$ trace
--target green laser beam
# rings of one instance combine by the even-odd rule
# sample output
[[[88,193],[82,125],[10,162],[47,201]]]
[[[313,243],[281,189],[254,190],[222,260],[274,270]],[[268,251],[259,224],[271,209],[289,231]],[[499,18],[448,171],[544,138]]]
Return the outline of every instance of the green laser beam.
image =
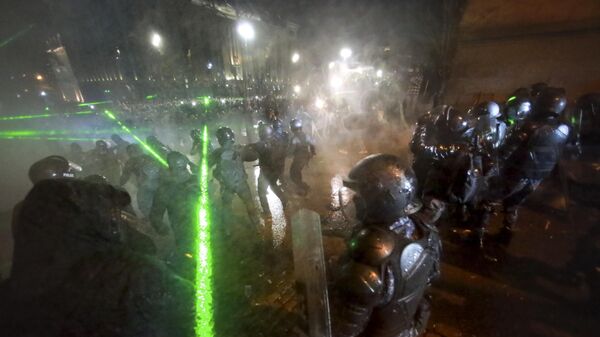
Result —
[[[156,98],[158,96],[156,95],[149,95],[144,98],[147,100],[152,100]]]
[[[25,119],[47,118],[54,116],[52,115],[54,114],[38,114],[36,115],[28,115],[14,116],[0,117],[0,121],[20,120]]]
[[[168,163],[156,152],[145,142],[136,135],[125,125],[120,121],[117,118],[113,113],[107,110],[104,110],[104,114],[109,118],[115,121],[121,128],[124,131],[137,141],[143,148],[147,151],[161,164],[166,167],[168,167]]]
[[[15,137],[24,136],[46,136],[65,135],[69,135],[69,136],[86,134],[87,135],[94,135],[117,134],[124,134],[124,131],[120,128],[110,128],[112,129],[88,130],[6,130],[0,131],[0,136],[17,136]],[[148,129],[136,129],[136,131],[148,131]]]
[[[35,26],[32,24],[29,25],[29,26],[11,36],[5,39],[1,42],[0,43],[0,48],[2,48],[6,46],[12,42],[25,34]]]
[[[211,97],[209,96],[201,96],[196,98],[203,102],[201,103],[205,106],[209,106],[211,102]]]
[[[25,120],[28,119],[51,118],[54,117],[62,117],[76,115],[86,115],[93,114],[94,112],[90,110],[86,110],[88,111],[82,111],[70,113],[54,114],[47,113],[41,114],[26,115],[10,116],[0,117],[0,121]]]
[[[512,96],[508,98],[506,102],[508,103],[516,99],[518,97],[514,96]]]
[[[78,104],[79,107],[89,106],[96,105],[109,104],[113,102],[109,100],[107,101],[89,102]]]
[[[199,182],[200,184],[200,196],[197,209],[198,221],[197,229],[196,256],[195,295],[195,331],[196,337],[214,337],[213,294],[212,283],[213,279],[212,260],[212,241],[211,236],[210,205],[208,191],[208,127],[204,126],[202,138],[202,154],[199,166],[200,166]]]
[[[89,138],[67,137],[38,137],[32,136],[34,137],[22,136],[1,136],[0,134],[0,139],[11,140],[31,140],[50,141],[73,142],[94,142],[97,140],[94,138]]]

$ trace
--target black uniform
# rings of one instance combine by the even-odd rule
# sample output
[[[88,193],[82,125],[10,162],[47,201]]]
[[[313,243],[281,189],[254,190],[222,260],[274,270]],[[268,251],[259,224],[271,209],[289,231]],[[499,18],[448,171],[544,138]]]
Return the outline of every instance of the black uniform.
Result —
[[[314,142],[302,129],[302,124],[298,119],[294,119],[290,124],[293,133],[290,143],[290,151],[293,156],[293,160],[290,169],[290,178],[296,185],[300,189],[299,193],[302,195],[306,195],[308,193],[309,187],[303,180],[302,175],[302,171],[308,164],[310,160],[316,153]]]
[[[346,185],[357,191],[365,206],[362,228],[356,232],[349,244],[349,258],[342,268],[340,277],[335,282],[332,316],[333,336],[356,336],[382,337],[417,336],[426,328],[429,315],[429,304],[424,296],[431,281],[439,275],[439,265],[441,242],[436,228],[431,224],[430,219],[425,213],[407,214],[415,193],[415,178],[411,171],[403,169],[400,158],[390,155],[374,155],[364,159],[351,170]]]
[[[288,148],[290,144],[290,137],[289,133],[284,130],[282,120],[277,119],[272,122],[273,133],[272,142],[272,158],[271,160],[273,169],[277,172],[279,178],[283,177],[285,166],[285,162],[288,152]]]
[[[157,161],[148,155],[143,154],[136,143],[128,147],[129,158],[126,162],[123,168],[119,184],[121,187],[127,182],[133,174],[136,178],[136,183],[137,191],[136,195],[138,208],[145,217],[149,215],[155,193],[159,186],[162,173],[162,169]]]
[[[445,204],[450,202],[458,204],[462,207],[471,201],[477,190],[481,171],[479,167],[479,162],[473,151],[475,142],[474,129],[467,115],[446,105],[440,115],[430,117],[435,119],[431,122],[423,123],[411,146],[417,163],[429,164],[423,190],[423,198],[425,207],[435,214],[439,214],[438,208],[445,208]],[[415,169],[424,169],[419,166]]]
[[[129,195],[110,186],[75,180],[45,180],[36,184],[23,202],[15,237],[15,247],[11,277],[0,286],[0,335],[16,337],[24,336],[107,336],[193,336],[193,290],[190,284],[171,274],[158,262],[149,257],[134,253],[121,244],[119,232],[119,210],[130,202]]]
[[[194,129],[190,132],[190,136],[192,139],[192,147],[190,151],[190,155],[197,155],[201,156],[202,154],[202,131],[199,129]],[[214,146],[213,146],[211,141],[209,139],[208,146],[208,153],[212,153],[214,150]]]
[[[197,205],[200,195],[200,190],[198,177],[192,174],[189,168],[187,157],[177,152],[173,152],[168,155],[169,169],[169,174],[163,178],[155,194],[150,213],[150,221],[159,234],[168,234],[168,228],[163,222],[163,217],[166,211],[175,239],[175,250],[171,257],[176,270],[188,278],[193,276],[193,262],[192,258],[195,254],[194,243],[194,233],[196,233],[197,219]]]
[[[227,214],[231,212],[231,204],[235,194],[244,202],[252,223],[257,227],[260,223],[257,212],[247,180],[248,177],[244,165],[244,161],[252,161],[256,160],[253,153],[250,153],[241,146],[234,144],[235,138],[232,130],[228,128],[220,128],[217,132],[217,136],[221,147],[212,152],[208,162],[210,166],[216,166],[213,175],[220,182],[223,213],[222,217],[224,226],[228,225],[225,220]]]
[[[440,106],[428,112],[419,118],[410,143],[410,149],[413,154],[413,163],[412,167],[418,182],[418,188],[417,195],[420,197],[422,193],[422,188],[425,184],[426,177],[433,164],[433,158],[425,153],[421,150],[428,144],[430,144],[434,141],[433,136],[433,131],[436,119],[446,108],[446,106]]]
[[[124,140],[118,135],[114,134],[111,136],[111,140],[115,143],[114,152],[117,157],[119,163],[124,164],[128,157],[127,154],[127,146],[131,144]]]
[[[566,102],[564,90],[556,88],[547,88],[538,96],[530,118],[519,128],[510,135],[500,153],[501,159],[504,163],[502,171],[498,179],[492,183],[490,194],[496,196],[501,196],[505,213],[504,224],[501,237],[505,243],[510,237],[512,227],[516,223],[518,208],[522,203],[552,171],[557,163],[569,134],[569,127],[558,119],[559,115],[565,110]]]
[[[258,180],[258,194],[264,216],[270,219],[271,213],[267,197],[267,189],[270,187],[273,192],[279,198],[285,208],[287,204],[287,199],[284,193],[278,184],[280,178],[283,171],[279,158],[279,154],[277,151],[277,142],[273,136],[273,128],[263,123],[259,128],[259,142],[247,145],[248,150],[256,153],[259,161],[260,173]]]
[[[89,157],[88,165],[85,169],[86,174],[97,174],[106,177],[111,184],[116,184],[120,176],[120,166],[116,155],[113,150],[108,148],[108,144],[101,140],[96,142],[96,146],[93,150],[89,152],[88,159]]]

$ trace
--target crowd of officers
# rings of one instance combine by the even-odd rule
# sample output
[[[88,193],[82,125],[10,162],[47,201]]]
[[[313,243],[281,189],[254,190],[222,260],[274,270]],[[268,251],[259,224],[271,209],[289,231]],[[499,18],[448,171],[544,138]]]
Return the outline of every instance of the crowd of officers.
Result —
[[[412,169],[406,167],[402,159],[391,155],[372,155],[360,161],[350,172],[343,184],[356,192],[357,217],[360,222],[349,242],[347,256],[343,261],[332,290],[332,320],[334,336],[411,337],[423,334],[430,314],[427,289],[440,272],[441,241],[437,222],[445,212],[456,226],[454,234],[480,248],[492,240],[502,245],[510,241],[516,223],[519,206],[554,170],[564,148],[568,143],[582,148],[595,135],[597,144],[599,132],[592,129],[600,120],[598,95],[585,95],[577,101],[575,124],[568,125],[563,116],[567,103],[565,90],[537,83],[529,89],[520,89],[510,96],[503,108],[494,102],[484,102],[464,112],[449,106],[437,107],[420,118],[410,144],[414,157]],[[485,234],[495,204],[501,204],[504,212],[503,228],[493,237]],[[485,253],[483,257],[497,259]]]
[[[504,213],[503,230],[493,238],[507,244],[516,223],[518,207],[554,169],[572,130],[561,118],[567,104],[565,90],[536,84],[530,90],[518,89],[501,108],[496,102],[484,102],[465,112],[446,106],[438,107],[420,118],[410,145],[414,156],[412,170],[397,156],[381,154],[366,157],[352,168],[343,183],[354,191],[359,223],[349,241],[348,252],[332,281],[331,296],[332,327],[334,336],[418,336],[425,329],[430,314],[427,289],[440,272],[441,241],[436,223],[445,210],[457,221],[457,234],[481,247],[488,239],[486,228],[495,205],[501,202]],[[185,155],[170,149],[152,136],[146,143],[167,160],[168,171],[137,146],[113,139],[117,146],[110,150],[102,140],[87,155],[74,145],[70,159],[90,163],[85,169],[88,176],[81,180],[74,179],[73,166],[66,158],[52,156],[32,165],[29,174],[34,186],[23,202],[15,208],[14,224],[15,250],[11,278],[0,287],[0,314],[10,318],[10,324],[0,324],[0,332],[8,332],[13,336],[110,336],[115,335],[190,336],[189,301],[193,296],[188,284],[166,272],[164,268],[122,248],[122,227],[132,220],[129,194],[121,188],[132,176],[136,177],[138,208],[158,234],[174,233],[176,247],[169,262],[179,275],[189,279],[193,264],[190,258],[194,211],[199,195],[197,168]],[[252,223],[258,228],[260,216],[253,200],[244,163],[258,160],[260,171],[257,187],[264,220],[271,218],[266,189],[271,188],[285,209],[288,199],[280,184],[287,155],[294,155],[289,174],[298,194],[307,195],[309,188],[302,178],[302,171],[315,153],[315,147],[297,119],[291,121],[289,135],[281,121],[276,119],[258,126],[259,141],[244,146],[237,144],[232,129],[223,126],[215,132],[219,147],[210,149],[207,160],[220,187],[222,228],[230,221],[232,199],[236,195],[243,201]],[[202,156],[202,132],[194,129],[191,153]],[[108,179],[115,163],[124,162],[121,174]],[[162,222],[166,211],[170,226]]]
[[[457,227],[454,232],[464,239],[477,244],[483,248],[485,242],[492,240],[502,244],[508,244],[516,225],[519,206],[554,170],[565,144],[569,141],[570,128],[562,117],[567,103],[565,89],[549,87],[539,82],[528,89],[520,88],[513,93],[502,108],[495,101],[484,102],[465,112],[449,106],[441,106],[420,118],[410,145],[414,158],[413,169],[417,173],[422,199],[427,209],[447,208]],[[498,203],[502,205],[504,217],[502,230],[493,236],[485,234],[491,214]]]

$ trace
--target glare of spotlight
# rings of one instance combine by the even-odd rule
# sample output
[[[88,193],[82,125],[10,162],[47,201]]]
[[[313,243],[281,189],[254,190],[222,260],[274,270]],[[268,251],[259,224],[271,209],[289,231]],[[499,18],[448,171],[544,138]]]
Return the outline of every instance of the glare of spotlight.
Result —
[[[383,72],[380,68],[378,71],[377,69],[376,76],[379,78],[383,77]]]
[[[300,85],[294,85],[293,89],[294,93],[299,94],[301,92],[301,88]]]
[[[197,102],[196,101],[192,101],[191,104],[191,105],[195,107],[197,104]]]
[[[349,59],[352,55],[352,50],[349,48],[345,47],[340,50],[340,56],[341,56],[343,60],[345,60]]]
[[[156,49],[161,48],[162,44],[162,38],[158,33],[154,32],[151,36],[151,41],[150,41],[153,47],[158,48]]]
[[[323,109],[325,107],[325,103],[321,98],[317,98],[315,102],[315,106],[319,109]]]
[[[38,81],[42,81],[43,80],[43,76],[39,74],[36,76],[36,78]]]
[[[328,67],[330,70],[334,68],[335,64],[335,62],[330,62],[328,65]]]
[[[210,70],[213,68],[213,65],[210,61],[207,65],[207,69]]]
[[[300,59],[300,55],[296,52],[294,52],[291,59],[292,63],[297,63]]]
[[[47,96],[47,93],[45,91],[41,91],[40,94],[42,96]]]
[[[330,78],[330,86],[335,89],[337,89],[341,87],[343,83],[342,79],[336,76],[334,76]]]
[[[240,36],[247,42],[253,40],[255,37],[255,32],[254,28],[249,22],[245,21],[242,21],[238,23],[237,27],[237,31]]]

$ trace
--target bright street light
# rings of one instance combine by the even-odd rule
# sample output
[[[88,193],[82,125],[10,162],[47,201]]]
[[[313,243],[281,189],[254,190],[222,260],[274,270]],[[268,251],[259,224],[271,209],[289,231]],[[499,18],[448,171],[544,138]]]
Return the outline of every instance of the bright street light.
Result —
[[[349,48],[345,47],[340,50],[340,55],[344,61],[345,60],[346,60],[352,56],[352,50]]]
[[[293,89],[294,93],[299,94],[301,92],[301,88],[300,85],[294,85]]]
[[[159,48],[161,48],[162,44],[162,38],[158,33],[154,32],[151,36],[151,40],[150,41],[152,46],[158,49]]]
[[[43,80],[43,76],[39,74],[36,76],[36,78],[38,81],[42,81]]]
[[[250,23],[246,21],[243,21],[238,23],[237,27],[237,31],[240,36],[247,42],[253,40],[255,37],[255,32],[254,28]]]
[[[45,91],[41,91],[40,94],[42,96],[47,96],[47,93]]]
[[[330,84],[333,89],[338,89],[342,86],[343,82],[341,78],[337,76],[332,76],[330,80]]]
[[[321,98],[317,98],[315,102],[315,106],[319,109],[323,109],[325,107],[325,103]]]
[[[291,59],[292,63],[297,63],[299,61],[300,57],[300,55],[296,52],[294,52]]]

